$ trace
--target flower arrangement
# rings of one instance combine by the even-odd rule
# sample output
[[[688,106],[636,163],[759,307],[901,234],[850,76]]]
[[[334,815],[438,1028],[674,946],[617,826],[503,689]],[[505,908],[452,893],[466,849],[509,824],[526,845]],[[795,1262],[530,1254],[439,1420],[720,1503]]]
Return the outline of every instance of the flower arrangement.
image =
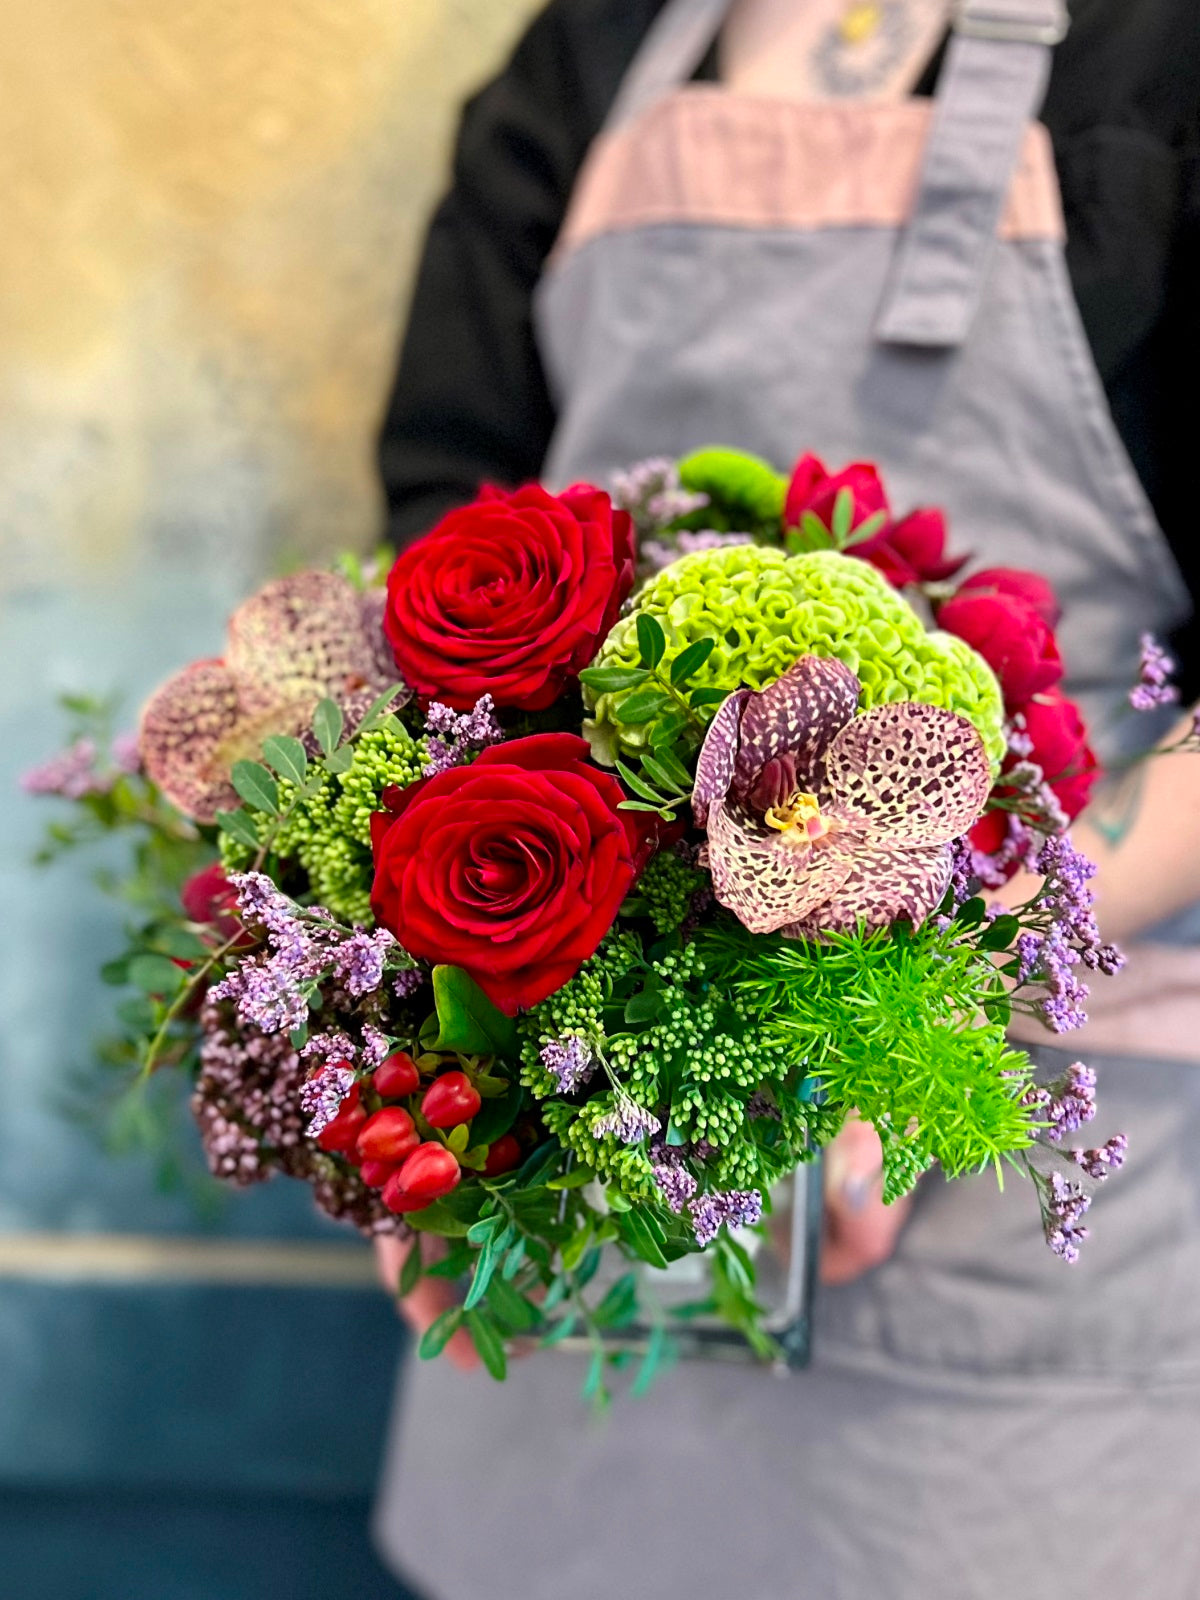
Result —
[[[610,1329],[649,1322],[651,1365],[670,1344],[670,1320],[640,1272],[704,1251],[712,1264],[706,1302],[765,1358],[777,1353],[755,1294],[755,1264],[775,1186],[829,1143],[853,1109],[880,1133],[887,1200],[905,1194],[934,1163],[950,1178],[1008,1164],[1033,1180],[1050,1248],[1072,1262],[1085,1235],[1086,1187],[1121,1166],[1124,1140],[1074,1150],[1063,1141],[1093,1119],[1095,1078],[1079,1063],[1058,1083],[1041,1083],[1004,1031],[1014,1009],[1064,1033],[1082,1020],[1086,971],[1115,971],[1121,957],[1099,940],[1084,862],[1064,833],[1098,775],[1078,710],[1061,694],[1054,594],[1037,575],[996,568],[961,578],[936,509],[894,518],[876,469],[861,463],[834,474],[806,455],[788,479],[742,452],[710,448],[680,462],[648,461],[601,488],[486,490],[399,555],[382,583],[352,564],[272,581],[233,615],[223,658],[187,665],[150,698],[138,734],[101,763],[94,708],[76,701],[77,742],[26,785],[73,800],[77,823],[55,825],[60,847],[111,827],[137,829],[140,918],[129,952],[105,971],[122,988],[123,1053],[142,1083],[167,1065],[191,1074],[193,1110],[212,1172],[243,1186],[280,1172],[306,1180],[321,1208],[365,1230],[412,1236],[401,1291],[427,1272],[464,1281],[464,1297],[424,1335],[422,1354],[435,1355],[462,1325],[497,1378],[511,1336],[591,1338],[600,1390]],[[982,897],[1026,864],[1042,876],[1040,890],[1010,911]],[[589,1289],[604,1252],[629,1266],[602,1294]],[[1164,693],[1156,659],[1145,692]]]

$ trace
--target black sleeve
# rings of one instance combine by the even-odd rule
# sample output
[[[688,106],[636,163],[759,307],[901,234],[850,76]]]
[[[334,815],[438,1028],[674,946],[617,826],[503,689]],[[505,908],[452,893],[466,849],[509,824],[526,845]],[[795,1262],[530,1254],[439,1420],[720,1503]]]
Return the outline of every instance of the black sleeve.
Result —
[[[446,510],[472,497],[483,479],[512,484],[538,476],[555,419],[533,338],[530,298],[558,231],[579,167],[647,26],[663,0],[553,0],[523,36],[506,68],[466,104],[456,145],[451,188],[434,214],[420,264],[406,334],[380,440],[379,459],[388,508],[388,537],[398,545],[427,530]]]

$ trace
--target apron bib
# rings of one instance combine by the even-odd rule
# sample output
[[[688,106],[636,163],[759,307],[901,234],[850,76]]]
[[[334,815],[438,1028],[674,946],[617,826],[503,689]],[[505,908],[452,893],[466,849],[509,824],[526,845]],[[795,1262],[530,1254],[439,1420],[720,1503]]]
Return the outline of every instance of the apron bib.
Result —
[[[588,1428],[577,1396],[583,1366],[568,1357],[518,1362],[504,1387],[430,1363],[412,1374],[382,1495],[377,1535],[398,1564],[446,1600],[686,1596],[690,1600],[957,1600],[1060,1593],[1062,1533],[1050,1503],[1071,1494],[1071,1579],[1081,1589],[1181,1600],[1200,1586],[1193,1508],[1200,1485],[1200,1183],[1192,1156],[1200,1136],[1200,1073],[1139,1053],[1100,1064],[1104,1119],[1131,1134],[1130,1166],[1095,1203],[1094,1236],[1079,1268],[1065,1269],[1041,1244],[1033,1195],[997,1192],[995,1178],[923,1184],[894,1258],[853,1285],[819,1292],[813,1367],[781,1382],[766,1370],[684,1362],[602,1429]],[[607,479],[636,460],[721,443],[753,450],[785,469],[801,452],[878,462],[897,509],[933,502],[947,509],[955,545],[985,564],[1023,565],[1047,575],[1063,599],[1068,691],[1082,700],[1104,756],[1145,732],[1118,715],[1136,675],[1140,633],[1165,633],[1188,609],[1181,580],[1109,413],[1069,286],[1051,142],[1035,116],[1064,19],[1059,0],[965,0],[932,103],[803,103],[746,97],[688,81],[711,45],[729,0],[671,0],[656,21],[591,152],[536,302],[536,324],[560,419],[544,474],[550,483]],[[1072,1057],[1040,1048],[1048,1070]]]

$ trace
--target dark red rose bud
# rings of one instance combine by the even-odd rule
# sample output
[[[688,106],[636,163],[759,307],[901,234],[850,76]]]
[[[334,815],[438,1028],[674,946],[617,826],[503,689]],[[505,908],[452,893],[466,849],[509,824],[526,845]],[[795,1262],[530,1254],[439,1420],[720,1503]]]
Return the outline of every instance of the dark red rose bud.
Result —
[[[485,1162],[484,1171],[485,1176],[494,1177],[514,1169],[520,1162],[522,1154],[520,1144],[512,1134],[505,1134],[496,1140],[489,1148]]]
[[[491,693],[497,706],[539,711],[551,705],[594,656],[635,579],[632,520],[603,491],[581,483],[555,496],[533,483],[510,493],[487,486],[472,504],[456,509],[399,555],[389,577],[384,629],[404,679],[419,695],[436,699],[461,711],[470,710],[484,693]]]
[[[356,1145],[357,1153],[362,1160],[397,1163],[418,1147],[420,1138],[412,1117],[402,1107],[385,1107],[368,1118],[359,1132]]]
[[[1077,705],[1058,690],[1052,690],[1038,696],[1021,708],[1026,734],[1033,747],[1026,759],[1040,767],[1068,819],[1074,819],[1084,808],[1101,773],[1100,763],[1089,745],[1086,725]]]
[[[316,1137],[317,1146],[328,1152],[353,1156],[359,1133],[367,1119],[367,1113],[360,1103],[360,1090],[358,1084],[353,1084],[342,1102],[337,1114]]]
[[[848,553],[869,562],[895,587],[944,581],[960,569],[966,558],[948,559],[945,553],[947,531],[943,512],[933,508],[922,508],[912,512],[898,522],[888,523],[874,535],[849,549]]]
[[[479,1111],[482,1101],[478,1091],[462,1071],[452,1071],[436,1079],[425,1093],[421,1103],[421,1112],[432,1127],[442,1129],[449,1129],[471,1120]]]
[[[375,1189],[382,1189],[391,1176],[398,1168],[395,1162],[380,1160],[363,1160],[360,1170],[360,1176],[363,1182],[367,1187]]]
[[[868,463],[852,463],[837,473],[831,475],[817,456],[807,453],[796,463],[785,499],[784,523],[786,527],[799,527],[805,512],[813,513],[827,527],[831,526],[838,495],[848,488],[853,496],[852,530],[880,512],[888,513],[888,501],[876,468]]]
[[[937,626],[963,639],[984,658],[998,678],[1007,708],[1013,710],[1054,685],[1062,677],[1063,667],[1053,632],[1040,614],[1024,599],[1000,592],[959,592],[937,610]]]
[[[955,594],[980,593],[995,593],[1022,600],[1038,614],[1050,629],[1056,629],[1061,617],[1061,608],[1052,585],[1040,574],[1022,569],[995,567],[973,572],[959,584]]]
[[[447,1194],[456,1187],[461,1177],[461,1169],[454,1154],[437,1143],[425,1143],[413,1152],[385,1184],[382,1197],[387,1209],[398,1212],[420,1209]]]
[[[242,932],[237,947],[248,947],[257,942],[254,936],[244,930],[237,914],[237,894],[228,880],[223,867],[219,862],[214,862],[189,877],[180,890],[180,901],[189,921],[213,928],[220,943],[225,943]]]
[[[409,1053],[398,1051],[387,1057],[375,1071],[371,1080],[375,1090],[383,1099],[399,1099],[416,1092],[420,1085],[419,1072]]]

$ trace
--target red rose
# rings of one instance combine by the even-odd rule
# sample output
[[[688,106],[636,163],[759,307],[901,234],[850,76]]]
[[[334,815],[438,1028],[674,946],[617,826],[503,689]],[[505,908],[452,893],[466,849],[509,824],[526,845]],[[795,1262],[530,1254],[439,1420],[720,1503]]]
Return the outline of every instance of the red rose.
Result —
[[[538,711],[551,705],[571,678],[586,666],[611,627],[634,579],[634,542],[630,515],[614,509],[606,492],[580,484],[555,497],[532,484],[510,493],[486,486],[474,503],[451,512],[436,527],[399,555],[390,573],[384,628],[403,678],[419,694],[467,711],[488,691],[499,706]]]
[[[898,522],[886,524],[880,531],[850,549],[848,553],[870,562],[894,586],[900,588],[911,584],[943,581],[959,570],[966,558],[946,559],[946,525],[943,513],[935,508],[920,508]]]
[[[1052,585],[1043,577],[1036,573],[1022,569],[996,567],[973,572],[959,584],[956,594],[973,593],[990,593],[1006,595],[1023,601],[1036,611],[1050,629],[1056,628],[1061,617],[1061,608]]]
[[[937,611],[938,627],[960,637],[980,654],[997,675],[1007,708],[1019,707],[1034,696],[1055,684],[1062,677],[1063,667],[1054,634],[1041,615],[1023,599],[1002,592],[958,592]]]
[[[804,512],[811,512],[827,527],[831,527],[837,497],[843,489],[849,489],[853,497],[852,530],[880,512],[888,513],[888,502],[876,468],[868,463],[852,463],[836,474],[830,474],[816,455],[806,454],[796,463],[785,500],[784,525],[789,528],[800,526]]]
[[[1039,695],[1020,709],[1032,748],[1027,759],[1039,766],[1068,818],[1073,819],[1084,809],[1101,772],[1100,764],[1088,743],[1086,726],[1077,705],[1055,688]]]
[[[414,956],[464,967],[495,1004],[510,1015],[547,997],[570,979],[608,931],[643,862],[646,834],[639,814],[617,810],[624,794],[616,779],[588,764],[586,741],[569,733],[534,735],[485,750],[472,765],[451,769],[402,790],[392,801],[392,812],[371,819],[375,872],[371,903],[375,916]]]

